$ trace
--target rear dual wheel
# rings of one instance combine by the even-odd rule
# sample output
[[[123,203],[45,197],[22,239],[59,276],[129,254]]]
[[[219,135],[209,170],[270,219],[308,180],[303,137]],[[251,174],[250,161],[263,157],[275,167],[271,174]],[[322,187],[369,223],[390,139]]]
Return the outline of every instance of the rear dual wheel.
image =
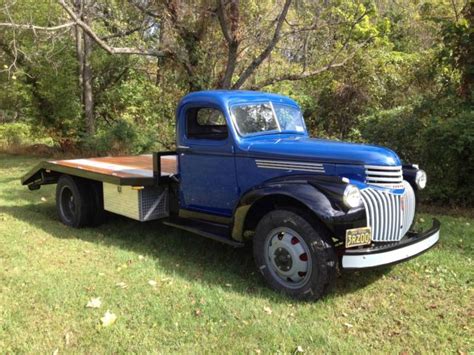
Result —
[[[58,181],[56,191],[56,207],[59,218],[63,224],[76,228],[99,225],[103,221],[104,217],[102,190],[101,183],[67,175],[62,175]]]
[[[287,210],[274,210],[265,215],[258,224],[253,244],[254,257],[258,268],[270,287],[291,297],[306,300],[316,300],[325,295],[333,283],[337,270],[337,260],[330,236],[326,229],[316,224],[310,222],[310,218],[303,213]]]

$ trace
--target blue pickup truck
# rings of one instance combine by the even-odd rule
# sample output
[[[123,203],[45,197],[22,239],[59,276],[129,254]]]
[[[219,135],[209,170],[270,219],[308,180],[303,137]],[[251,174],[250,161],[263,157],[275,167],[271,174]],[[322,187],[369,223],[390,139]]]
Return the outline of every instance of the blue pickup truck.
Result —
[[[204,91],[187,94],[176,109],[177,133],[176,151],[154,153],[150,155],[45,161],[36,166],[21,179],[33,191],[45,184],[56,184],[56,202],[59,219],[65,224],[76,228],[101,224],[107,211],[141,221],[154,220],[238,247],[251,242],[257,267],[270,287],[297,299],[318,299],[326,293],[333,282],[338,269],[362,269],[397,263],[418,255],[435,245],[439,238],[440,224],[436,219],[428,230],[416,233],[410,229],[414,221],[417,192],[425,187],[428,178],[416,164],[403,164],[394,151],[378,146],[347,143],[309,137],[301,111],[296,102],[286,96],[252,91]]]

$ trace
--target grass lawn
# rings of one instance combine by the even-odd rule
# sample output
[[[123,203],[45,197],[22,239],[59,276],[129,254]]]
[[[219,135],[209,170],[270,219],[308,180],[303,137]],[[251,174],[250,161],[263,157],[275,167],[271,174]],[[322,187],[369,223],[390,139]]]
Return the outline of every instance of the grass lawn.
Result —
[[[74,230],[59,223],[55,215],[54,186],[46,186],[32,193],[20,185],[18,178],[38,160],[24,157],[0,155],[0,353],[35,352],[141,352],[278,352],[293,353],[300,348],[309,353],[378,353],[473,352],[473,267],[474,219],[438,216],[442,223],[441,242],[429,252],[406,263],[389,268],[342,274],[331,294],[319,302],[299,303],[281,296],[266,288],[255,270],[250,250],[236,249],[153,222],[142,224],[118,217],[95,229]],[[101,327],[100,319],[108,309],[117,316],[116,322],[108,327]],[[97,309],[85,307],[88,301],[99,296],[103,304]]]

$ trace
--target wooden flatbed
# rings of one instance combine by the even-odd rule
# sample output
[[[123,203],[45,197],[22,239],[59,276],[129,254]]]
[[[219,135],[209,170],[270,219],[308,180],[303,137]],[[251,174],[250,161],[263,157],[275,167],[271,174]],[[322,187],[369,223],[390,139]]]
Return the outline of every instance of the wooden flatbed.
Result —
[[[21,181],[23,185],[28,185],[34,188],[37,186],[50,183],[54,183],[58,174],[68,174],[93,180],[106,182],[118,185],[145,186],[150,186],[157,183],[157,178],[169,178],[177,173],[177,155],[173,152],[167,152],[154,155],[127,156],[80,159],[44,161],[40,163],[24,176]]]

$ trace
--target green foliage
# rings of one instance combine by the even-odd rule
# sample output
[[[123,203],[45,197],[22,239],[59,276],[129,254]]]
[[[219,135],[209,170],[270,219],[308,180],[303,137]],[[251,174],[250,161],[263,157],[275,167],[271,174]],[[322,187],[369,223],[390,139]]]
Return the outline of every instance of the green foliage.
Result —
[[[420,134],[425,128],[426,124],[425,120],[422,120],[415,114],[412,106],[407,106],[403,107],[397,107],[389,110],[379,111],[367,116],[361,118],[360,130],[364,141],[388,147],[395,151],[401,159],[408,163],[419,163],[420,152],[422,151],[424,142],[422,140]]]
[[[153,132],[149,130],[146,131],[137,129],[130,123],[124,120],[118,120],[106,129],[102,129],[94,136],[85,138],[83,144],[86,150],[100,154],[109,154],[118,155],[128,153],[137,154],[157,150]]]
[[[464,16],[455,21],[443,21],[443,26],[441,32],[444,46],[440,52],[440,57],[443,62],[447,63],[460,72],[461,77],[458,86],[458,90],[461,96],[471,103],[474,99],[474,2],[470,1],[464,8],[462,12]]]
[[[394,150],[407,163],[417,163],[428,172],[429,185],[423,196],[431,200],[449,204],[474,205],[474,154],[474,112],[472,108],[464,105],[458,100],[445,100],[435,101],[428,100],[403,107],[378,112],[363,118],[361,129],[362,138],[366,141],[386,146]]]
[[[34,127],[27,123],[19,122],[12,123],[6,123],[0,124],[0,147],[7,149],[14,149],[26,145],[31,145],[41,143],[49,146],[53,145],[53,141],[51,138],[47,138],[45,132]]]
[[[341,0],[320,2],[301,0],[292,3],[279,40],[271,54],[249,78],[246,86],[251,87],[272,78],[293,74],[297,76],[342,60],[355,48],[366,43],[342,66],[297,80],[281,81],[263,89],[291,96],[302,106],[307,125],[313,136],[382,144],[391,147],[406,161],[419,162],[430,176],[430,189],[425,195],[434,201],[471,204],[473,199],[469,191],[472,184],[471,175],[463,161],[470,161],[472,121],[474,57],[473,2],[436,0],[420,2],[408,1]],[[131,3],[113,0],[94,2],[90,15],[93,29],[112,46],[170,50],[164,58],[138,56],[110,55],[94,43],[90,59],[92,74],[92,92],[97,133],[91,137],[86,134],[84,109],[81,103],[83,92],[79,79],[80,70],[73,29],[45,33],[0,27],[0,123],[18,123],[17,128],[0,128],[0,133],[13,129],[8,138],[2,133],[2,144],[30,144],[42,134],[64,150],[102,154],[140,153],[173,148],[175,136],[175,108],[181,97],[191,90],[216,88],[223,77],[229,49],[216,16],[209,11],[216,6],[212,0],[185,2],[150,2],[152,12],[145,16]],[[233,78],[234,84],[243,71],[266,47],[272,38],[282,2],[251,0],[239,3],[239,16],[227,15],[240,42]],[[7,0],[8,13],[0,10],[0,22],[31,23],[41,26],[50,26],[71,20],[57,3],[31,0],[17,1]],[[437,155],[451,164],[442,170],[437,163]],[[175,13],[166,6],[178,6]],[[352,25],[363,14],[362,20]]]
[[[11,146],[19,146],[28,142],[28,140],[31,136],[30,126],[24,123],[12,123],[8,124],[4,124],[0,125],[0,144],[6,147]]]
[[[428,196],[433,200],[438,200],[452,204],[474,205],[474,110],[471,108],[467,108],[444,117],[434,116],[433,120],[424,133],[422,137],[424,145],[421,157],[427,169],[432,174],[431,181],[432,186],[428,191]]]

